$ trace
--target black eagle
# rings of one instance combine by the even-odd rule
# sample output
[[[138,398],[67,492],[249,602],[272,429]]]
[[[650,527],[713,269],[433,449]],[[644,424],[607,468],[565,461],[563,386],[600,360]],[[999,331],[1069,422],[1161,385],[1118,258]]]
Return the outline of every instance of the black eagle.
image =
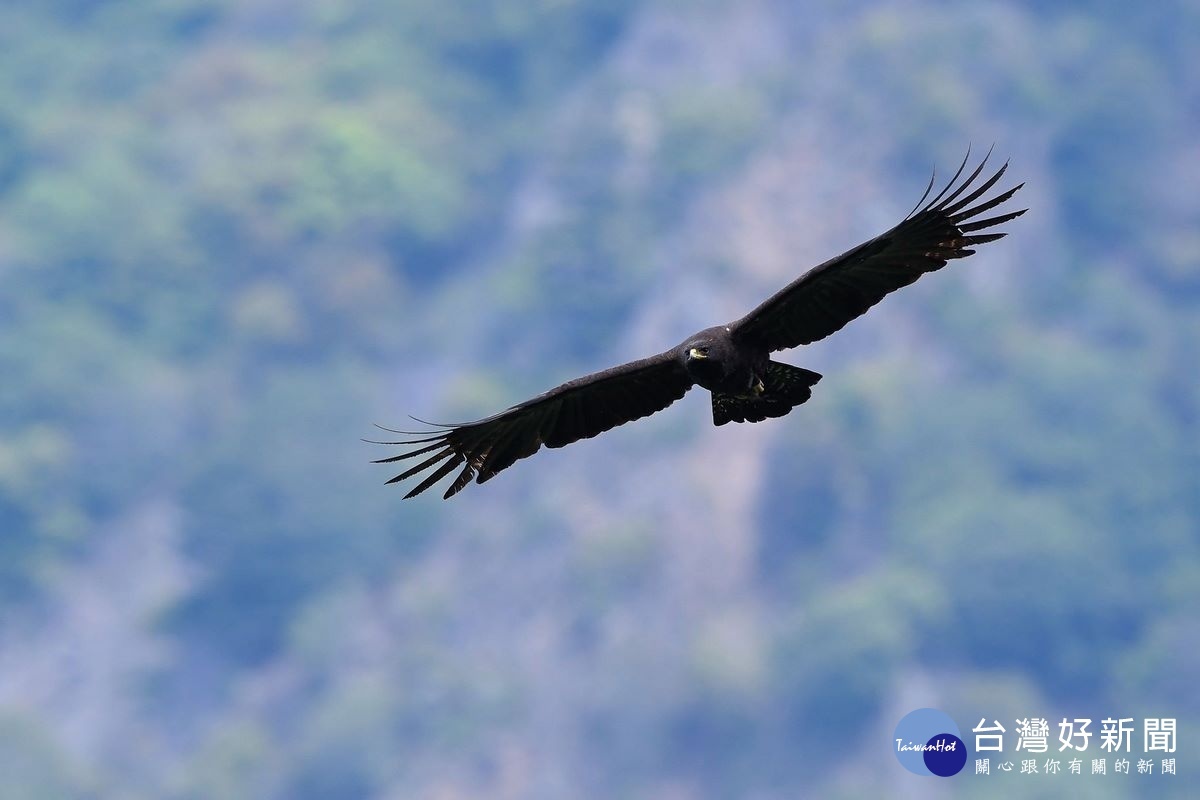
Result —
[[[988,160],[988,156],[960,183],[970,152],[942,191],[927,202],[934,178],[910,214],[892,229],[808,271],[741,319],[697,332],[679,345],[660,354],[578,378],[485,419],[457,425],[436,426],[425,432],[394,431],[420,438],[378,443],[413,448],[375,463],[390,463],[429,455],[388,482],[392,484],[431,470],[405,497],[412,498],[461,467],[443,498],[452,497],[474,479],[481,484],[520,459],[533,455],[543,445],[555,449],[665,409],[697,384],[711,392],[713,423],[758,422],[785,414],[808,399],[821,374],[769,359],[770,353],[822,340],[862,314],[889,293],[916,281],[922,274],[940,269],[950,260],[972,255],[974,246],[1002,238],[1003,232],[980,233],[1020,216],[1026,209],[976,219],[1011,198],[1023,184],[984,199],[1008,168],[1007,162],[982,183],[975,185]]]

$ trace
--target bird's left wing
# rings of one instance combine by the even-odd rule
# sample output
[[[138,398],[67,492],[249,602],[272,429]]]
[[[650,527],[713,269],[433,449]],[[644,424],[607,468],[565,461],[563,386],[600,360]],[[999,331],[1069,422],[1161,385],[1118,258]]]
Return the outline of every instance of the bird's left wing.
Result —
[[[975,253],[972,247],[1004,237],[1005,233],[980,233],[1024,214],[1024,209],[977,220],[981,214],[1008,200],[1023,184],[983,200],[985,194],[999,181],[1007,167],[1007,163],[978,186],[973,186],[987,162],[987,156],[963,182],[958,182],[967,160],[939,194],[922,206],[932,187],[932,182],[913,213],[888,232],[814,268],[758,306],[755,310],[730,326],[733,339],[753,343],[772,351],[808,344],[832,334],[863,313],[889,293],[916,281],[921,275],[944,267],[948,260],[962,258]]]
[[[543,445],[554,448],[594,436],[612,428],[662,410],[685,394],[694,382],[671,351],[579,378],[488,418],[464,424],[443,426],[421,438],[385,443],[415,447],[404,453],[374,463],[391,463],[429,454],[424,460],[387,482],[393,484],[432,469],[405,497],[410,498],[422,493],[461,465],[462,469],[444,495],[445,500],[457,493],[473,479],[481,484],[519,459],[532,455]]]

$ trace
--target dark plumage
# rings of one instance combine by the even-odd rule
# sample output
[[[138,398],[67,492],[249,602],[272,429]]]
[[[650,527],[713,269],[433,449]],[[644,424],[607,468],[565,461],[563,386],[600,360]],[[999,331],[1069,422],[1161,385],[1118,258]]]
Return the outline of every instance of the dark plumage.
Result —
[[[388,483],[401,481],[429,471],[405,497],[416,496],[461,467],[443,497],[451,498],[474,478],[479,484],[544,446],[558,448],[664,409],[697,384],[712,392],[713,423],[754,422],[783,415],[809,398],[820,374],[768,359],[771,352],[814,342],[835,332],[890,293],[945,265],[949,260],[972,255],[974,246],[1002,238],[1005,233],[980,233],[1022,215],[1025,209],[981,219],[977,217],[1009,199],[1023,184],[982,200],[1006,171],[1007,163],[976,187],[988,157],[960,184],[967,158],[942,191],[926,204],[934,179],[912,212],[896,227],[812,269],[735,322],[702,330],[666,352],[576,379],[491,417],[464,424],[435,427],[414,439],[385,443],[413,448],[375,463],[389,463],[426,456]]]

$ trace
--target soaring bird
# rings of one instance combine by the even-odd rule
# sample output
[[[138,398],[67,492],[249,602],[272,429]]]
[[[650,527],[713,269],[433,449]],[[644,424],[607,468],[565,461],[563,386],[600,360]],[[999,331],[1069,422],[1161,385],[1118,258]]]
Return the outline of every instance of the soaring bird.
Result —
[[[985,199],[1007,169],[1007,162],[977,186],[988,156],[960,183],[970,151],[946,186],[926,203],[934,184],[933,176],[913,210],[894,228],[813,268],[736,321],[701,330],[666,352],[572,380],[487,418],[463,424],[437,425],[423,432],[393,431],[419,438],[377,443],[407,446],[407,451],[374,463],[391,463],[429,455],[387,482],[396,483],[431,470],[405,497],[413,498],[461,467],[443,498],[449,499],[474,479],[480,484],[544,446],[558,448],[663,410],[697,384],[711,392],[713,424],[756,422],[781,416],[808,400],[821,374],[770,359],[772,352],[809,344],[831,335],[893,291],[972,253],[975,246],[1002,238],[1006,233],[986,231],[1021,216],[1027,208],[980,219],[981,215],[1010,199],[1023,183]]]

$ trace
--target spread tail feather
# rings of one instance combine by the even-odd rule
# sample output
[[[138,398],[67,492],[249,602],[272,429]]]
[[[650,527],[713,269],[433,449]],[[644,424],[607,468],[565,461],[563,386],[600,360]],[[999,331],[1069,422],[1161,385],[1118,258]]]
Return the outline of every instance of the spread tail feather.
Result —
[[[712,394],[713,423],[718,426],[731,422],[759,422],[765,419],[784,416],[794,407],[803,403],[811,397],[812,388],[821,378],[821,374],[802,368],[771,361],[762,377],[763,391],[756,395],[749,394],[741,396],[717,393]]]

